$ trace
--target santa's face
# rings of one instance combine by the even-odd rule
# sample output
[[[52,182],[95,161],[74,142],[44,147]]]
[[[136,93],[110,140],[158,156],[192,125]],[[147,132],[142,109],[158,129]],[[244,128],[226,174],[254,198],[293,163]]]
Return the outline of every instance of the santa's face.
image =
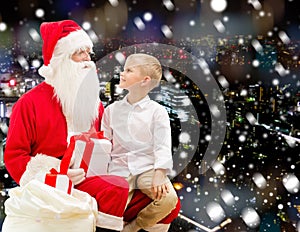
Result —
[[[89,48],[85,48],[87,49],[80,49],[72,54],[71,57],[71,59],[75,62],[91,61],[91,59],[90,55],[91,49]]]

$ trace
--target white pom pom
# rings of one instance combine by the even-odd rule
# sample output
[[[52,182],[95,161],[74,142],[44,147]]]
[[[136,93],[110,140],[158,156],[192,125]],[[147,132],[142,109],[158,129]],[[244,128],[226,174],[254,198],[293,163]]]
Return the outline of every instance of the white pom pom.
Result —
[[[49,65],[47,66],[43,65],[39,68],[38,72],[40,75],[46,79],[50,79],[53,78],[53,70],[51,66]]]

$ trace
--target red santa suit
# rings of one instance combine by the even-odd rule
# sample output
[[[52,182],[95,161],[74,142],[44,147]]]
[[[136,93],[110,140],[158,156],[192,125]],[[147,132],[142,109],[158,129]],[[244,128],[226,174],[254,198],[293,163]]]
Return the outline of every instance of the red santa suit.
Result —
[[[54,96],[54,92],[53,87],[44,82],[23,95],[16,103],[13,108],[11,116],[4,157],[6,167],[12,178],[18,183],[26,169],[27,164],[32,158],[38,154],[43,154],[57,158],[61,158],[67,147],[67,126],[65,117],[58,101]],[[111,229],[120,230],[123,225],[123,215],[127,199],[128,191],[128,183],[122,178],[114,176],[103,176],[101,177],[91,177],[87,178],[76,188],[87,192],[97,200],[99,213],[97,223],[99,227],[106,227]],[[103,108],[102,103],[99,108],[100,117],[102,114]],[[107,226],[108,222],[111,225]]]

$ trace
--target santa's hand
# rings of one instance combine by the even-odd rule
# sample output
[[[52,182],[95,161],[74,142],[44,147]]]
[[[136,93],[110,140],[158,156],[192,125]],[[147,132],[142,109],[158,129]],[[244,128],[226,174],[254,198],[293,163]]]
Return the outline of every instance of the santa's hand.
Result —
[[[74,185],[76,185],[82,182],[85,178],[86,172],[85,174],[84,169],[80,168],[76,169],[68,169],[67,174],[67,175]]]

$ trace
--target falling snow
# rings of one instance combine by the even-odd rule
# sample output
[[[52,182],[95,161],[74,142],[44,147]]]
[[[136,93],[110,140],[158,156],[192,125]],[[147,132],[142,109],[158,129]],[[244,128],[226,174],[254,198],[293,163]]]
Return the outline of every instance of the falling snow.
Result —
[[[42,81],[36,72],[43,63],[41,52],[42,41],[39,31],[40,22],[65,18],[77,20],[92,39],[98,67],[102,99],[105,104],[122,97],[125,93],[116,85],[112,88],[107,83],[115,76],[114,80],[118,80],[118,73],[130,53],[147,51],[139,44],[148,43],[153,47],[153,52],[163,63],[163,73],[162,84],[151,93],[154,99],[165,106],[171,118],[174,165],[172,180],[181,201],[180,215],[171,225],[170,231],[217,231],[224,224],[222,231],[280,231],[288,231],[288,225],[300,232],[299,165],[300,128],[299,55],[299,15],[296,0],[261,1],[257,0],[237,1],[233,7],[231,1],[221,0],[199,1],[192,0],[184,1],[162,0],[160,4],[153,4],[149,1],[128,1],[109,0],[105,1],[69,1],[60,7],[56,1],[34,1],[26,7],[18,4],[7,10],[2,7],[0,11],[0,66],[1,84],[0,123],[2,146],[4,145],[12,103],[7,101],[18,97]],[[4,202],[13,184],[0,155],[1,173],[1,220],[4,216]],[[161,44],[168,44],[180,49],[158,50]],[[121,49],[135,44],[134,49],[124,51]],[[110,70],[104,69],[113,62],[116,66]],[[225,138],[220,138],[221,132],[225,132]],[[114,88],[114,95],[108,92]]]

